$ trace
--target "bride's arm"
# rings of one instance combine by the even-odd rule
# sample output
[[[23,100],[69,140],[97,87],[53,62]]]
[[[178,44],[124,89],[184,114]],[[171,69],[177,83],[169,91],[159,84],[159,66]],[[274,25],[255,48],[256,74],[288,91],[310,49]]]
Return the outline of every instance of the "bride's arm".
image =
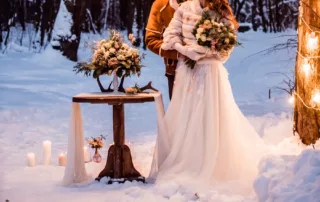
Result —
[[[189,2],[185,2],[180,5],[180,6],[175,12],[174,16],[169,25],[166,29],[163,35],[163,44],[161,45],[161,49],[166,50],[176,50],[181,54],[191,59],[196,61],[200,59],[205,56],[205,54],[197,49],[195,46],[191,45],[187,45],[187,46],[183,45],[182,35],[183,13],[184,12],[189,9]]]
[[[175,44],[182,44],[182,21],[183,5],[181,5],[175,12],[173,17],[169,25],[165,30],[164,34],[163,35],[163,42],[161,46],[161,49],[166,50],[174,50],[175,48]]]

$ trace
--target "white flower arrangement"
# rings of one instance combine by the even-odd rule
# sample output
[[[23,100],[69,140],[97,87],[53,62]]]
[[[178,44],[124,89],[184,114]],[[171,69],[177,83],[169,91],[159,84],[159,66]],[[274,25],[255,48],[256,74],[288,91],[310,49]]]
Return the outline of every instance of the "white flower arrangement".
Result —
[[[80,62],[73,68],[76,73],[84,73],[85,76],[90,76],[93,70],[93,77],[96,78],[101,75],[106,74],[110,75],[114,72],[118,77],[134,75],[136,74],[140,77],[142,67],[141,62],[145,55],[141,55],[139,50],[131,47],[126,43],[124,41],[120,33],[111,29],[109,38],[94,42],[95,46],[92,47],[93,51],[93,56],[90,63]],[[136,41],[136,39],[131,33],[128,37],[133,45]]]

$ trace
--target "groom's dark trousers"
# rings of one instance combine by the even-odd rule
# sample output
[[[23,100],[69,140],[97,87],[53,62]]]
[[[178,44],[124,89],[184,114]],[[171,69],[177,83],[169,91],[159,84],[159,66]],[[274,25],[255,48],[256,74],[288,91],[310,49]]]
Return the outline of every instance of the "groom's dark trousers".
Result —
[[[152,6],[149,17],[148,22],[146,29],[146,34],[145,41],[148,49],[155,53],[164,58],[164,62],[166,67],[166,76],[168,80],[169,94],[170,99],[171,99],[173,87],[174,83],[175,71],[177,64],[178,55],[177,51],[173,50],[162,50],[161,45],[163,42],[163,33],[165,29],[169,24],[173,16],[175,11],[169,4],[169,0],[155,0]]]

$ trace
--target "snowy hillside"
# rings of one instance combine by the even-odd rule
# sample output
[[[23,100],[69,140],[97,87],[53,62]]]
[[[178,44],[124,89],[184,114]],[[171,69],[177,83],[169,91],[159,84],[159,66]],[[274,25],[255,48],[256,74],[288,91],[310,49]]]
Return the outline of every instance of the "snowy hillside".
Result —
[[[11,53],[0,56],[0,174],[0,201],[9,200],[13,202],[74,201],[80,202],[103,201],[194,201],[194,195],[172,183],[159,187],[151,184],[131,183],[107,185],[103,182],[95,182],[86,186],[75,188],[64,188],[59,185],[65,168],[57,166],[58,154],[67,150],[68,126],[69,122],[72,96],[82,92],[91,92],[98,91],[98,87],[94,79],[72,74],[72,68],[74,63],[63,57],[58,51],[47,48],[42,54],[22,53]],[[257,201],[316,201],[320,194],[319,185],[319,177],[320,163],[319,152],[315,150],[308,150],[297,156],[306,148],[300,144],[298,137],[292,135],[292,107],[287,101],[288,95],[274,89],[285,78],[280,74],[269,74],[275,72],[281,72],[290,74],[294,67],[295,50],[283,50],[267,56],[259,55],[245,58],[250,55],[287,39],[279,34],[268,34],[248,32],[241,35],[239,40],[243,43],[243,47],[238,47],[226,64],[236,101],[255,128],[268,144],[275,146],[274,156],[265,157],[260,164],[260,173],[255,182],[251,194],[245,196],[235,194],[227,183],[219,185],[207,193],[201,193],[199,201],[216,201],[220,202]],[[135,166],[144,176],[148,176],[157,129],[155,107],[153,103],[125,106],[126,120],[126,132],[127,142],[131,147]],[[106,145],[112,144],[112,126],[111,107],[107,105],[96,105],[82,104],[82,110],[84,125],[84,133],[86,137],[102,135],[107,135]],[[137,82],[142,86],[149,81],[153,81],[155,87],[163,92],[166,107],[168,103],[167,82],[162,59],[148,51],[141,78],[130,78],[125,81],[125,86],[130,86]],[[47,167],[42,166],[42,144],[44,140],[52,140],[52,165]],[[28,152],[36,153],[38,166],[33,168],[26,167],[26,156]],[[86,165],[88,169],[95,176],[104,165],[104,161],[99,164],[91,163]],[[82,45],[79,49],[79,58],[85,60],[89,58],[89,51]],[[86,40],[90,42],[99,36],[91,37],[83,35],[81,45]],[[108,147],[104,147],[101,152],[105,161]],[[111,78],[105,77],[103,82],[105,86]],[[267,97],[271,88],[271,100]],[[293,30],[285,34],[294,34]]]

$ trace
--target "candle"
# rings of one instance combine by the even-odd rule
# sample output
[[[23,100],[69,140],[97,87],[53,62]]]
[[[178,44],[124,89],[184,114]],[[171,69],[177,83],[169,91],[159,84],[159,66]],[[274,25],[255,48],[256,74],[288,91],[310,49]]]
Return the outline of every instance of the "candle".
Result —
[[[88,147],[84,147],[83,150],[84,148],[84,161],[86,162],[90,162],[90,156]]]
[[[66,155],[62,153],[58,156],[59,167],[60,166],[65,166],[66,164]]]
[[[36,165],[35,154],[33,153],[29,153],[27,154],[28,162],[28,166],[30,167],[34,167]]]
[[[51,153],[51,141],[47,141],[49,140],[43,142],[43,164],[46,165],[50,165]]]

